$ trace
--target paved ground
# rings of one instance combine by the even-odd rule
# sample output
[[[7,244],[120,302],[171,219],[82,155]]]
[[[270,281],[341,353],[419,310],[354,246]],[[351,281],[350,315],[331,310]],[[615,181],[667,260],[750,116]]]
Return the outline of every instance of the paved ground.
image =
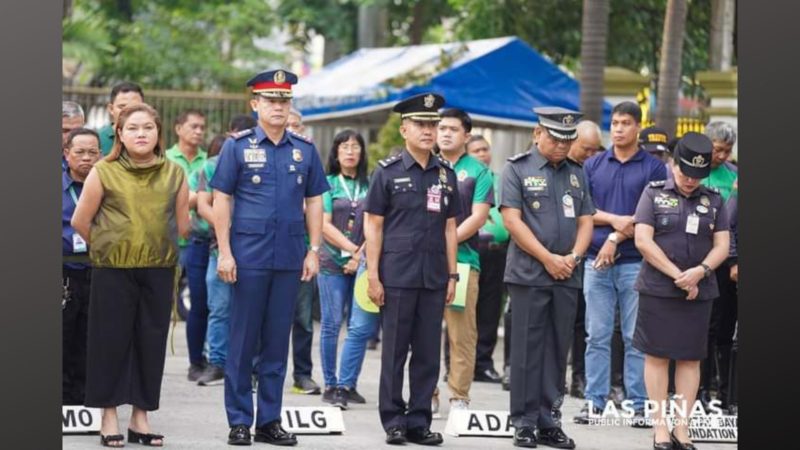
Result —
[[[154,431],[166,434],[165,445],[173,449],[211,449],[230,448],[226,444],[228,430],[224,411],[222,386],[200,387],[186,380],[187,358],[184,323],[178,323],[174,336],[175,354],[168,353],[162,390],[161,409],[150,416]],[[367,404],[354,406],[344,413],[346,433],[334,436],[300,436],[297,448],[320,449],[356,449],[397,448],[385,444],[376,407],[380,364],[380,350],[368,351],[359,383],[359,390],[367,399]],[[565,420],[564,431],[576,441],[578,450],[619,450],[652,448],[652,431],[625,427],[580,426],[572,423],[570,418],[579,412],[582,402],[571,397],[566,399],[563,409]],[[475,383],[472,388],[472,409],[508,410],[508,393],[501,390],[499,384]],[[513,448],[510,438],[464,437],[457,438],[445,435],[444,447],[482,449]],[[63,450],[91,449],[99,447],[99,438],[95,435],[69,435],[63,437]],[[290,392],[291,376],[286,381],[284,405],[313,406],[322,405],[320,396],[295,395]],[[321,384],[322,378],[319,364],[318,323],[314,337],[314,379]],[[738,447],[733,444],[697,444],[699,450],[734,450]],[[441,432],[445,427],[448,405],[443,401],[443,419],[433,421],[432,430]],[[125,430],[130,412],[129,406],[120,409],[121,429]],[[499,370],[502,357],[502,343],[497,350],[495,359]],[[439,389],[446,393],[446,383],[439,382]],[[271,448],[255,442],[254,447]],[[127,445],[126,448],[142,448],[135,445]]]

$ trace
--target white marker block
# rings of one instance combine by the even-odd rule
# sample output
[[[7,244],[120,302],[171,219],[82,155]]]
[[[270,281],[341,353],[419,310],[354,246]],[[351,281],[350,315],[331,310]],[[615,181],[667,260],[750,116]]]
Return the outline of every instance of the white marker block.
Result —
[[[90,408],[82,406],[62,406],[62,434],[99,432],[101,428],[101,421],[102,413],[100,408]]]
[[[511,424],[510,417],[508,411],[455,410],[451,410],[444,431],[447,435],[456,436],[512,437],[514,432],[514,428]]]
[[[693,416],[690,421],[689,432],[690,439],[694,442],[713,442],[736,443],[738,440],[738,417],[727,415],[709,415],[704,417]]]
[[[281,423],[284,429],[295,434],[342,434],[345,430],[342,412],[338,407],[298,407],[283,407],[281,413]]]

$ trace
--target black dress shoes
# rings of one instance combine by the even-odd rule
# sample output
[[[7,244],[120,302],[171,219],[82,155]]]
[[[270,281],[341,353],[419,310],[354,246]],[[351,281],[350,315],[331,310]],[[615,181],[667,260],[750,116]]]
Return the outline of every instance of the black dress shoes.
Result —
[[[553,428],[540,429],[538,435],[538,444],[544,445],[556,448],[567,449],[575,449],[575,442],[565,434],[561,428],[555,427]]]
[[[537,448],[537,443],[536,430],[532,427],[520,427],[515,430],[513,437],[513,445],[518,447],[531,448]]]
[[[249,426],[245,425],[236,425],[231,428],[229,435],[228,444],[231,445],[243,446],[246,445],[251,445],[251,435],[250,431]]]
[[[257,428],[256,426],[256,433],[253,439],[257,442],[269,443],[270,444],[282,446],[292,446],[298,444],[295,435],[284,430],[281,426],[280,421],[276,420]]]
[[[592,423],[593,420],[602,416],[603,410],[592,405],[590,407],[590,402],[587,402],[582,408],[579,413],[579,414],[573,417],[573,423],[584,425]],[[591,407],[591,414],[589,408]]]
[[[501,383],[502,379],[501,375],[496,372],[494,368],[488,368],[484,370],[479,371],[474,374],[474,381],[478,382]]]
[[[406,433],[404,429],[400,427],[395,426],[389,428],[386,432],[386,443],[392,445],[401,445],[406,443]]]
[[[418,427],[407,430],[406,439],[410,442],[421,445],[429,445],[427,446],[439,445],[443,443],[443,438],[440,432],[432,432],[428,427]]]
[[[574,376],[571,385],[569,389],[569,395],[572,397],[582,399],[585,397],[585,379],[580,376]]]

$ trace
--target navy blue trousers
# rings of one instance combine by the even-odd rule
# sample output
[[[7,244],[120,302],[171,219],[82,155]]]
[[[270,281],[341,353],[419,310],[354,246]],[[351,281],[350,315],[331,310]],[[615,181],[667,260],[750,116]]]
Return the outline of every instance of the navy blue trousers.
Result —
[[[209,239],[192,237],[184,251],[185,253],[183,264],[186,271],[190,296],[191,306],[186,323],[187,344],[190,363],[200,365],[204,362],[203,353],[206,338],[208,315],[206,275],[209,261]]]
[[[234,285],[230,315],[229,347],[225,370],[225,405],[229,426],[240,425],[253,426],[254,410],[251,378],[253,358],[258,350],[258,382],[256,427],[280,419],[284,380],[286,374],[290,332],[293,321],[295,301],[300,282],[301,271],[284,271],[237,269],[237,281]]]
[[[440,371],[440,355],[443,313],[445,304],[446,290],[410,289],[385,287],[385,303],[381,310],[381,317],[383,328],[383,336],[379,393],[379,411],[382,424],[385,430],[394,426],[410,429],[420,427],[430,427],[432,417],[431,408],[431,401]],[[408,357],[409,346],[411,350],[409,369],[409,380],[410,396],[407,407],[402,395],[405,363]]]

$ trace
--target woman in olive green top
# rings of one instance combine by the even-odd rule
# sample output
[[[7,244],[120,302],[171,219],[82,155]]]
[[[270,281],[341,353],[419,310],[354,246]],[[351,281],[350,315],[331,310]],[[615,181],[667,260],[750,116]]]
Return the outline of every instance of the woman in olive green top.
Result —
[[[86,406],[104,408],[100,439],[103,446],[122,447],[125,439],[119,432],[116,407],[122,404],[134,405],[128,432],[128,441],[153,446],[163,446],[163,436],[151,433],[146,412],[158,409],[165,358],[168,329],[178,261],[177,235],[186,236],[189,230],[188,188],[181,167],[166,161],[160,137],[162,126],[157,112],[147,104],[138,104],[126,108],[120,113],[115,127],[116,139],[109,155],[95,165],[87,179],[72,220],[73,227],[90,246],[90,257],[93,266],[88,329]]]

